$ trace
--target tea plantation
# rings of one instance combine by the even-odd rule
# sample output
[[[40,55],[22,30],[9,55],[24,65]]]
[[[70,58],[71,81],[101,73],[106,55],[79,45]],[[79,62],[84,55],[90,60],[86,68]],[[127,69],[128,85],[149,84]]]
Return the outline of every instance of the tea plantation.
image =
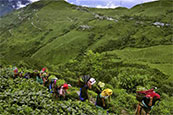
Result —
[[[105,9],[89,8],[70,4],[63,0],[41,0],[0,18],[0,105],[0,114],[4,115],[19,114],[61,114],[66,115],[70,114],[77,115],[103,115],[107,114],[128,115],[134,115],[136,107],[138,103],[136,99],[136,88],[140,86],[150,89],[157,86],[156,92],[161,96],[161,100],[159,104],[154,106],[150,114],[153,115],[173,115],[173,37],[173,24],[172,20],[173,10],[172,8],[173,4],[173,0],[160,0],[138,5],[130,9],[120,7],[113,9]],[[40,70],[44,67],[48,68],[50,74],[54,75],[58,78],[63,79],[73,86],[69,90],[68,100],[60,100],[54,98],[47,88],[36,82],[35,78],[28,79],[22,78],[12,78],[13,74],[11,66],[27,71]],[[96,99],[95,86],[89,91],[89,95],[90,101],[84,102],[79,101],[77,81],[80,75],[89,75],[95,78],[98,84],[99,81],[106,83],[105,88],[109,88],[113,90],[111,100],[108,104],[109,108],[105,110],[97,109],[94,104]]]

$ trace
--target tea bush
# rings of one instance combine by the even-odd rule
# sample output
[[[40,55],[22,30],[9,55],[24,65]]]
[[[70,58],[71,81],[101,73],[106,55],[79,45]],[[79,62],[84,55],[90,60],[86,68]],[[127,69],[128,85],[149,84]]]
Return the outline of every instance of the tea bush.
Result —
[[[79,101],[78,98],[76,91],[80,91],[78,90],[80,89],[73,87],[69,89],[71,93],[68,95],[69,99],[70,100],[64,101],[59,101],[53,98],[51,94],[49,93],[47,88],[42,85],[41,85],[32,79],[18,78],[14,79],[7,75],[8,71],[8,69],[1,69],[0,80],[0,87],[1,85],[0,94],[0,114],[5,114],[3,115],[12,114],[55,114],[59,115],[61,114],[65,115],[70,114],[85,114],[94,115],[98,112],[104,113],[103,109],[101,111],[97,109],[94,105],[87,102],[84,103]],[[93,91],[88,92],[94,97],[96,96],[96,95]]]

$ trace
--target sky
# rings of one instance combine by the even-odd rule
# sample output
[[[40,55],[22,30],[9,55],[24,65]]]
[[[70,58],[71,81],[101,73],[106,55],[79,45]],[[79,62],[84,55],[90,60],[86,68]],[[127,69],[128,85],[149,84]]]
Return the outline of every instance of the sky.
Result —
[[[28,5],[30,3],[22,4],[22,2],[20,0],[17,4],[17,6],[18,8],[16,9],[22,8]],[[40,1],[38,0],[28,0],[31,2],[29,3]]]
[[[64,0],[72,4],[73,4],[89,7],[104,8],[114,8],[118,7],[122,6],[120,7],[125,7],[130,8],[138,4],[144,3],[147,2],[158,1],[156,0]]]

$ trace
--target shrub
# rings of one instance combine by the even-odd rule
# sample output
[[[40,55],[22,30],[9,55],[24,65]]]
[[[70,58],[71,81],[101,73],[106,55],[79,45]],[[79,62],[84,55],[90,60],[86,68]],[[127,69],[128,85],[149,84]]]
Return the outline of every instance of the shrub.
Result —
[[[136,69],[132,68],[134,69],[129,69],[130,68],[126,69],[122,69],[119,73],[118,77],[117,78],[119,82],[118,81],[119,87],[126,89],[128,92],[135,92],[136,90],[136,86],[141,85],[141,86],[150,87],[149,84],[149,82],[152,77],[153,76],[151,76],[147,74],[142,74],[143,72],[141,74],[141,70]]]

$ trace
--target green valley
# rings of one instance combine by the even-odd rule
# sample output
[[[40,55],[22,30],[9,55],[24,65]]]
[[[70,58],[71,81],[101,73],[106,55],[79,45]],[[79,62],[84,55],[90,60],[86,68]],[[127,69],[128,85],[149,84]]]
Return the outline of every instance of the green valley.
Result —
[[[42,91],[44,95],[47,95],[46,100],[48,104],[53,104],[53,110],[49,113],[56,114],[56,108],[59,107],[63,110],[59,113],[65,114],[70,105],[73,104],[74,111],[81,113],[90,114],[104,113],[106,112],[95,108],[94,104],[87,102],[85,103],[75,102],[76,97],[77,97],[75,92],[79,89],[76,84],[77,80],[80,75],[92,75],[98,82],[101,81],[106,83],[106,87],[113,90],[112,100],[109,104],[110,108],[107,110],[111,114],[134,115],[137,103],[135,98],[137,86],[143,86],[149,89],[154,87],[158,88],[157,92],[161,95],[161,101],[159,105],[155,106],[151,112],[152,115],[169,115],[173,114],[172,108],[173,106],[173,50],[173,23],[172,19],[173,15],[173,0],[161,0],[137,5],[130,9],[120,7],[113,9],[105,9],[89,8],[70,4],[62,0],[42,0],[31,4],[24,8],[20,9],[0,18],[0,64],[2,68],[0,76],[0,84],[3,87],[11,88],[17,97],[18,90],[26,91],[28,92],[32,90],[22,83],[18,83],[20,86],[16,86],[13,82],[20,82],[22,79],[11,80],[10,75],[4,73],[8,72],[5,68],[10,65],[16,66],[20,68],[25,67],[32,70],[36,69],[41,70],[42,67],[47,67],[51,73],[65,80],[74,86],[70,94],[72,98],[66,102],[57,101],[58,105],[57,105],[47,92]],[[48,113],[41,109],[46,107],[51,110],[51,107],[46,105],[39,110],[31,107],[32,104],[23,107],[19,105],[13,104],[15,106],[5,110],[3,114],[17,114],[17,112],[11,112],[15,108],[21,108],[25,115],[33,111],[32,115],[41,113],[46,114]],[[5,89],[0,92],[0,105],[9,101],[11,105],[14,100],[10,99],[6,93],[11,91]],[[33,88],[38,85],[41,91],[42,87],[35,82],[31,85]],[[96,98],[94,91],[90,91],[91,97]],[[29,86],[32,80],[24,80]],[[8,86],[2,82],[10,82],[12,86]],[[4,106],[0,107],[0,111],[7,107]],[[23,102],[26,104],[33,99]],[[37,99],[37,102],[41,103],[41,99]],[[82,111],[77,111],[79,107]],[[34,91],[36,94],[39,90]],[[86,112],[89,107],[90,111]],[[16,99],[15,96],[10,97]],[[19,99],[23,99],[21,95]],[[65,108],[62,108],[67,105],[69,105]],[[86,105],[87,108],[83,109]],[[33,98],[31,96],[27,98]]]

